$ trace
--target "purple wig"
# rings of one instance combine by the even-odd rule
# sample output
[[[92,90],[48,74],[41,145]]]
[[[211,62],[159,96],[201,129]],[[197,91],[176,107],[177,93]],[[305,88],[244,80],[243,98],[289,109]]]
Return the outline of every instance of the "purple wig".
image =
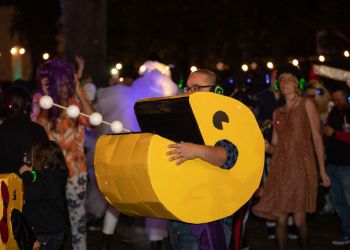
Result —
[[[56,59],[46,62],[40,66],[37,71],[37,79],[40,84],[42,79],[47,78],[48,80],[48,93],[52,98],[55,103],[61,104],[59,93],[59,85],[64,81],[66,82],[68,90],[68,94],[69,98],[73,97],[75,94],[75,83],[74,72],[73,67],[69,64],[61,60]],[[58,107],[53,107],[49,112],[49,119],[54,128],[55,128],[56,121],[61,111]],[[42,86],[40,85],[41,94],[43,93]]]

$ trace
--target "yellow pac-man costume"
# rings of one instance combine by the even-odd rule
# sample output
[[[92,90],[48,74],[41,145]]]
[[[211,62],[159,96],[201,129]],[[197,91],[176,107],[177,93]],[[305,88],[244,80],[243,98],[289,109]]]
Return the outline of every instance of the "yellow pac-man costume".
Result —
[[[1,191],[0,212],[1,217],[0,222],[0,250],[6,250],[4,249],[13,250],[19,249],[19,248],[13,234],[12,227],[11,218],[12,210],[16,209],[20,211],[22,210],[23,199],[22,192],[22,182],[20,178],[15,174],[0,174],[0,187]]]
[[[195,94],[167,98],[147,99],[136,102],[135,109],[142,131],[155,133],[139,133],[101,136],[97,142],[95,154],[95,171],[99,187],[111,204],[116,207],[122,212],[127,214],[178,220],[190,223],[204,223],[223,218],[232,214],[248,201],[259,185],[262,173],[264,160],[264,141],[254,116],[247,106],[234,99],[213,93],[193,93]],[[187,141],[212,145],[225,138],[237,146],[239,154],[237,161],[232,169],[228,170],[222,169],[199,159],[189,160],[177,167],[174,161],[170,161],[165,153],[169,150],[168,145],[176,141]]]

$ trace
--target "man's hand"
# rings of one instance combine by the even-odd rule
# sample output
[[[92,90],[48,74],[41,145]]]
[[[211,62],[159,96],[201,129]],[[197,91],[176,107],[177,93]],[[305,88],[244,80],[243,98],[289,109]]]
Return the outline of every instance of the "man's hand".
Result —
[[[323,134],[327,136],[332,136],[335,130],[330,126],[325,126],[323,129]]]
[[[32,171],[32,167],[30,167],[26,165],[22,165],[20,169],[19,168],[19,172],[21,175],[26,171]]]
[[[184,142],[180,142],[182,143],[178,143],[169,145],[167,146],[173,149],[169,151],[168,150],[167,155],[171,156],[169,159],[170,161],[177,160],[176,165],[180,165],[181,164],[187,160],[191,160],[197,158],[198,156],[198,152],[200,149],[200,145],[199,145],[192,143]]]
[[[39,250],[41,245],[39,241],[37,240],[36,240],[33,245],[33,250]]]
[[[329,126],[325,126],[323,129],[323,134],[327,136],[332,136],[332,134],[333,134],[335,130],[331,127]]]

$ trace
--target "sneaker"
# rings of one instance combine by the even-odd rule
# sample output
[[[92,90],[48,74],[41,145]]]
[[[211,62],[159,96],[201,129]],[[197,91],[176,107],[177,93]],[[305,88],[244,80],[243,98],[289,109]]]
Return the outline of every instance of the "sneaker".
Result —
[[[101,220],[95,219],[93,220],[91,220],[87,222],[87,227],[89,231],[101,231],[102,229]]]
[[[269,221],[265,224],[267,224],[266,230],[267,228],[268,239],[275,239],[275,224],[273,221],[274,224],[273,224]]]
[[[298,235],[293,233],[288,233],[288,238],[290,239],[294,239],[292,240],[297,239],[298,239]]]
[[[289,224],[287,229],[288,231],[287,230],[288,234],[288,238],[291,239],[298,239],[297,230],[296,226],[292,224],[291,225]],[[290,221],[291,223],[294,221]],[[290,216],[289,218],[291,218]]]
[[[89,225],[88,228],[89,231],[101,231],[102,229],[102,227],[97,225]]]
[[[275,239],[275,234],[268,234],[268,239]]]
[[[342,239],[332,241],[333,246],[334,245],[339,245],[337,246],[341,245],[345,245],[350,244],[350,238],[349,236],[345,236],[341,238]]]

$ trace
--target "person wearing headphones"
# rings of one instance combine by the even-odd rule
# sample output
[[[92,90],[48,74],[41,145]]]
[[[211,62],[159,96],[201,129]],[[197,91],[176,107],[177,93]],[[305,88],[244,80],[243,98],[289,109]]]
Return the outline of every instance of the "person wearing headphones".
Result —
[[[216,249],[228,249],[232,232],[232,222],[233,216],[228,217],[217,221],[195,225],[178,221],[170,221],[169,226],[169,232],[171,244],[174,250],[187,249],[195,250],[196,249],[209,249],[209,244]],[[233,143],[226,140],[219,140],[214,147],[186,142],[172,144],[168,146],[170,149],[167,153],[170,161],[176,161],[177,166],[188,160],[199,158],[218,167],[225,169],[231,169],[234,165],[238,157],[238,151],[236,147]],[[220,86],[216,84],[216,76],[212,71],[205,69],[200,69],[191,73],[187,81],[187,87],[184,88],[185,93],[204,92],[214,92],[219,94],[223,94],[223,90]]]
[[[277,85],[285,99],[285,105],[275,110],[273,114],[273,131],[271,144],[266,143],[266,151],[272,155],[270,163],[270,170],[263,188],[260,201],[253,208],[253,213],[260,217],[268,219],[276,220],[276,242],[279,250],[283,250],[287,249],[287,229],[288,215],[293,214],[294,223],[297,228],[301,248],[305,250],[309,249],[308,244],[308,230],[306,222],[306,214],[315,212],[316,207],[318,180],[317,163],[319,167],[319,173],[324,187],[330,186],[330,180],[325,169],[323,143],[320,131],[320,119],[314,102],[310,99],[301,97],[301,91],[305,86],[305,81],[302,79],[300,69],[291,64],[287,64],[279,68],[277,74]]]
[[[350,245],[350,158],[349,154],[350,150],[350,104],[347,100],[349,96],[349,89],[345,87],[334,90],[332,94],[333,100],[335,104],[328,117],[327,123],[323,131],[326,136],[327,171],[330,177],[332,184],[330,191],[331,199],[332,199],[337,213],[341,221],[342,235],[339,239],[332,241],[332,245]]]

